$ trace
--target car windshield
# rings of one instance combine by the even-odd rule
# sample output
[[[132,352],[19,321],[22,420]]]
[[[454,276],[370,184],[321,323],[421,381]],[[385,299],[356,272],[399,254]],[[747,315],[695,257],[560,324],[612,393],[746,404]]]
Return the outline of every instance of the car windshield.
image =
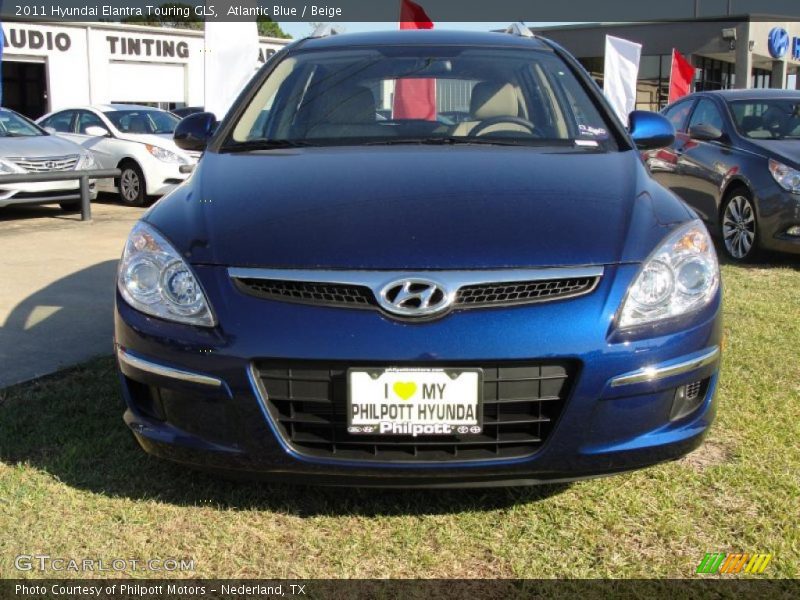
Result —
[[[460,47],[389,46],[370,49],[349,49],[299,52],[284,59],[268,76],[236,122],[224,149],[288,146],[414,143],[485,143],[509,145],[539,145],[602,150],[616,149],[609,125],[569,66],[549,50]]]
[[[180,119],[168,112],[157,110],[116,110],[103,113],[120,132],[134,134],[169,134],[174,132],[176,126]]]
[[[738,131],[744,136],[754,139],[800,139],[800,97],[791,99],[766,99],[733,101],[729,103]]]
[[[0,110],[0,137],[27,137],[48,135],[35,125],[18,115],[6,110]]]

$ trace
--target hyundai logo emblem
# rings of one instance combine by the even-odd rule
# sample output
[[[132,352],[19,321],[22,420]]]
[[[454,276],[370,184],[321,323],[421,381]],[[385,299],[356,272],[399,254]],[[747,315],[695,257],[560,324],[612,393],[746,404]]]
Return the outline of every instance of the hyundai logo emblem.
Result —
[[[49,170],[51,170],[55,168],[56,167],[56,163],[53,161],[46,161],[44,164],[45,168]]]
[[[378,301],[382,308],[393,314],[410,318],[432,316],[445,312],[453,303],[455,293],[448,291],[444,285],[429,279],[421,278],[406,278],[390,282],[381,289],[378,295]]]

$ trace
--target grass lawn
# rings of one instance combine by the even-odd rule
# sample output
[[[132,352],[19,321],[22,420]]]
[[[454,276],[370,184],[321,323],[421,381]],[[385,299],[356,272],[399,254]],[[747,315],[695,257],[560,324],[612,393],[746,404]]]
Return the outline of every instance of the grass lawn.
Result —
[[[113,359],[104,358],[51,377],[0,392],[0,577],[25,576],[12,568],[16,554],[105,558],[194,558],[196,571],[184,576],[296,578],[349,577],[692,577],[705,552],[768,552],[775,555],[763,576],[800,578],[800,260],[779,258],[776,265],[748,268],[724,265],[726,342],[717,421],[703,447],[683,460],[633,473],[557,487],[461,491],[389,491],[324,489],[222,481],[151,459],[141,452],[121,420],[121,407]]]

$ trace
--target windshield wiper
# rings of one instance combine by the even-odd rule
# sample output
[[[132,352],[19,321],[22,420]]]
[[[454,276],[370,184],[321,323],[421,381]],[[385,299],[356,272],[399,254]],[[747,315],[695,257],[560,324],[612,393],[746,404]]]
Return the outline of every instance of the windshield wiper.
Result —
[[[429,137],[427,138],[391,138],[376,140],[365,141],[363,145],[410,145],[414,144],[423,145],[491,145],[514,146],[522,146],[537,145],[526,142],[510,139],[467,137]]]
[[[227,144],[220,148],[221,152],[238,152],[256,150],[263,150],[287,148],[295,148],[315,146],[313,143],[301,140],[277,139],[255,139],[242,142],[236,142]]]

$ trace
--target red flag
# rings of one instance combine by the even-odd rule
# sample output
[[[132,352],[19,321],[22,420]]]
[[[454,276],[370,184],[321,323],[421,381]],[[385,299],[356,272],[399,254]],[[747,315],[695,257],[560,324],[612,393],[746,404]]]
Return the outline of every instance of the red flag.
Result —
[[[690,93],[695,74],[695,69],[689,61],[682,55],[678,51],[673,49],[670,78],[668,102],[671,103]]]
[[[393,107],[393,119],[413,119],[436,120],[436,80],[428,78],[407,78],[396,80]],[[400,29],[432,29],[434,25],[421,6],[410,0],[401,0],[400,17]]]

